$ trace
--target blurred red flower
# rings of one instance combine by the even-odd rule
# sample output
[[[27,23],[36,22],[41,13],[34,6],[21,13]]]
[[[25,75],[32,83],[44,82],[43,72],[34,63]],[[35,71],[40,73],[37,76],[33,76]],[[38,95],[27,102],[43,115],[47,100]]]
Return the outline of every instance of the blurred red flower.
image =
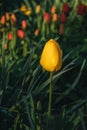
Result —
[[[62,13],[60,16],[60,20],[62,23],[66,23],[67,19],[66,15],[64,14],[66,13]]]
[[[22,39],[24,38],[25,34],[23,30],[19,29],[18,28],[17,33],[18,37]]]
[[[83,15],[84,14],[86,10],[86,6],[84,4],[80,3],[78,6],[77,11],[78,16],[79,15]]]
[[[62,12],[67,13],[68,13],[70,8],[69,7],[68,3],[64,3],[62,7]]]
[[[13,38],[13,36],[11,32],[9,33],[8,34],[8,40],[12,40]]]
[[[44,17],[44,21],[48,23],[51,21],[51,17],[50,13],[46,12],[45,12],[43,16]]]

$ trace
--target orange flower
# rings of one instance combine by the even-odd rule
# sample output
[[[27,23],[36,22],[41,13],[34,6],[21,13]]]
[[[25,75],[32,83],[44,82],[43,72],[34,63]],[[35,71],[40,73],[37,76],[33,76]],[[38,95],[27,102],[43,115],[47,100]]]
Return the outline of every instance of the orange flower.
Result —
[[[23,30],[19,29],[18,28],[17,33],[18,37],[22,39],[24,38],[25,34]]]
[[[6,21],[5,18],[4,14],[3,16],[2,16],[0,21],[2,25],[4,25]]]
[[[10,20],[10,16],[8,12],[6,12],[5,15],[6,21],[9,21]]]
[[[40,31],[38,28],[37,28],[34,33],[35,36],[38,36]]]
[[[37,14],[40,13],[41,9],[41,7],[42,6],[38,5],[36,7],[36,12]]]
[[[53,5],[51,9],[51,13],[53,14],[56,13],[56,7]]]
[[[16,16],[13,12],[11,15],[11,22],[14,23],[17,21]]]
[[[25,29],[26,29],[27,25],[27,24],[26,20],[22,20],[21,25],[22,23],[22,28]]]
[[[54,22],[58,20],[58,16],[57,13],[54,13],[52,17],[52,19]]]

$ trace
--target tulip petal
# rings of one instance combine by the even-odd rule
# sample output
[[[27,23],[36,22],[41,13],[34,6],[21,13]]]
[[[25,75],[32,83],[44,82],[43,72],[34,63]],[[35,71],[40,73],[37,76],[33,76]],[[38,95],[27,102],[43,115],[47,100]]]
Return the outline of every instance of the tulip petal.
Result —
[[[45,44],[43,51],[42,52],[42,53],[40,61],[41,66],[46,70],[52,72],[52,71],[56,71],[60,69],[62,65],[62,52],[60,48],[60,47],[55,40],[51,39]]]

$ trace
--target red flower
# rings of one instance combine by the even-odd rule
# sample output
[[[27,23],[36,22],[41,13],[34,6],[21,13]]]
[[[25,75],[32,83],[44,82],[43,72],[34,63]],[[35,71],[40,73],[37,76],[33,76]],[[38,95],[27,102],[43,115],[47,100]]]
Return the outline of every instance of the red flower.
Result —
[[[46,12],[45,12],[43,16],[44,17],[44,21],[48,23],[51,21],[51,17],[50,13]]]
[[[62,23],[66,23],[67,19],[66,15],[64,14],[66,13],[62,13],[60,16],[60,20]]]
[[[68,13],[70,8],[69,7],[68,3],[64,3],[62,7],[62,12],[67,13]]]
[[[84,14],[86,10],[86,6],[84,4],[80,3],[78,6],[77,11],[78,16],[79,15],[83,15]]]
[[[22,39],[24,38],[25,34],[23,30],[19,29],[18,28],[17,33],[18,37]]]
[[[27,24],[26,20],[22,20],[21,24],[23,29],[26,29],[27,25]]]
[[[13,36],[11,32],[9,33],[8,34],[8,40],[12,40],[13,38]]]

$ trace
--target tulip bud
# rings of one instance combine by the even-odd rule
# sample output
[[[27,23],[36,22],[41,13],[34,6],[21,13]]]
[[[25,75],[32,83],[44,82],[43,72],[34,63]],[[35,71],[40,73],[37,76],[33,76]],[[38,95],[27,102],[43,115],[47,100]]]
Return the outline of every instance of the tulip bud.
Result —
[[[30,16],[32,12],[31,9],[27,9],[24,13],[25,15]]]
[[[11,32],[9,33],[8,34],[8,40],[12,40],[13,38],[13,36]]]
[[[55,40],[51,39],[47,42],[46,43],[43,49],[40,60],[40,64],[46,71],[50,71],[51,72],[60,70],[62,66],[62,51],[59,45]]]
[[[19,38],[23,39],[25,35],[24,31],[20,29],[18,31],[17,29],[17,34]]]
[[[54,13],[52,17],[52,21],[54,21],[54,22],[58,20],[58,16],[57,13]]]
[[[40,31],[38,28],[37,28],[34,33],[35,36],[38,36]]]
[[[9,21],[10,20],[10,16],[8,12],[6,12],[5,15],[6,21]]]
[[[84,4],[80,3],[78,6],[77,11],[78,16],[79,15],[83,15],[84,14],[86,10],[86,6]]]
[[[51,21],[51,17],[50,13],[46,12],[45,11],[43,18],[44,16],[44,20],[47,24],[48,23]]]
[[[62,12],[67,13],[69,12],[69,7],[68,3],[64,3],[62,8]]]
[[[14,23],[17,21],[16,16],[14,13],[12,13],[10,19],[11,17],[11,22]]]
[[[63,13],[60,15],[60,20],[62,23],[66,23],[67,19],[66,15]]]
[[[40,13],[41,10],[41,6],[39,5],[36,6],[36,11],[35,11],[37,14]]]
[[[64,24],[61,23],[59,26],[59,34],[62,35],[64,34]]]
[[[2,16],[0,21],[2,25],[4,25],[6,21],[4,14],[3,16]]]
[[[8,48],[8,43],[4,43],[4,49],[7,50]]]
[[[22,5],[20,9],[21,12],[25,12],[27,9],[28,8],[24,5]]]
[[[22,23],[22,28],[25,29],[26,29],[27,25],[27,24],[26,20],[22,20],[21,25]]]
[[[53,14],[56,13],[56,7],[53,5],[51,9],[51,13]]]

